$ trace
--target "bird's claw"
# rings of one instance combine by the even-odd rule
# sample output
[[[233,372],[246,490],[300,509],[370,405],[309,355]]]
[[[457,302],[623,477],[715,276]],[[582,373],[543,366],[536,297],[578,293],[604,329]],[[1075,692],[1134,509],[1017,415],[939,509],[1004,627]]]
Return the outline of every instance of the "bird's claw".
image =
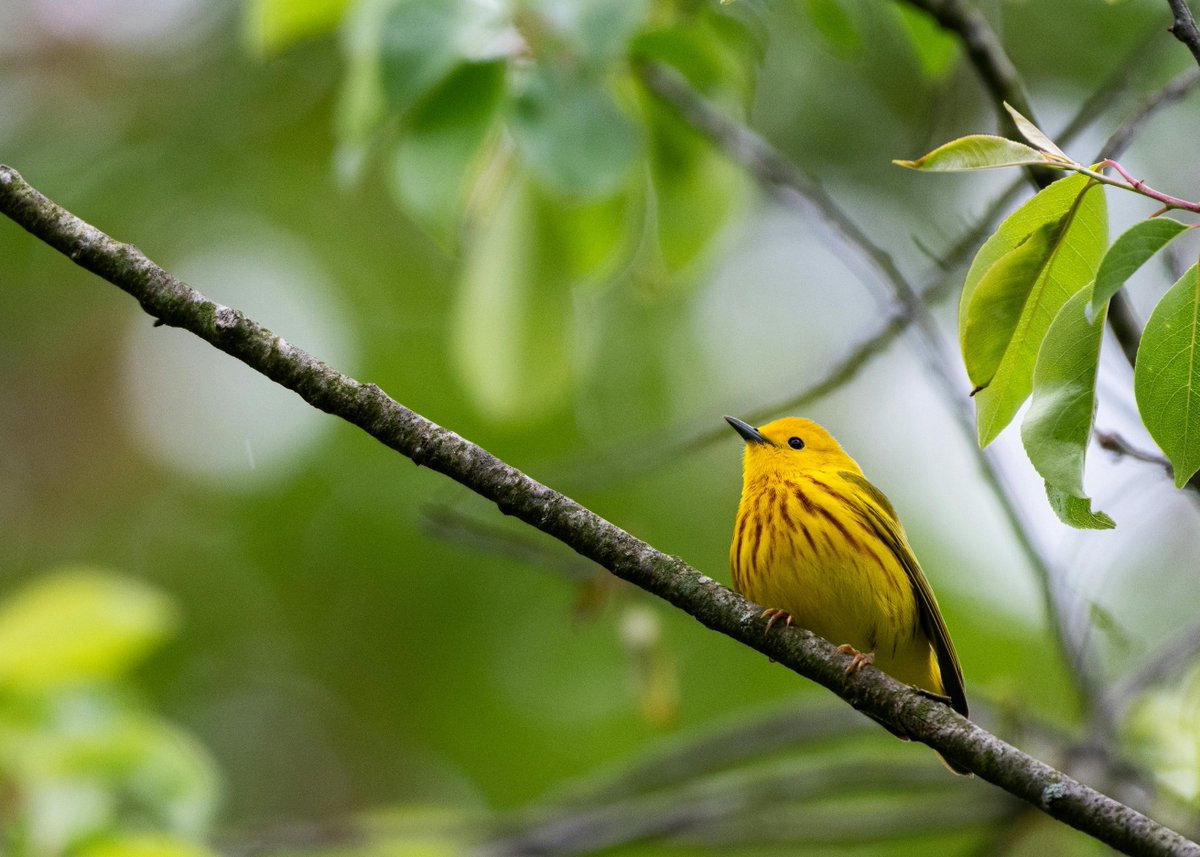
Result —
[[[849,644],[842,644],[836,648],[839,652],[850,655],[852,659],[846,670],[846,674],[854,674],[865,665],[873,665],[875,656],[873,652],[862,653]]]
[[[769,618],[766,627],[764,634],[769,633],[778,620],[784,620],[785,627],[791,627],[793,623],[792,615],[784,610],[777,608],[769,608],[760,613],[760,618]]]

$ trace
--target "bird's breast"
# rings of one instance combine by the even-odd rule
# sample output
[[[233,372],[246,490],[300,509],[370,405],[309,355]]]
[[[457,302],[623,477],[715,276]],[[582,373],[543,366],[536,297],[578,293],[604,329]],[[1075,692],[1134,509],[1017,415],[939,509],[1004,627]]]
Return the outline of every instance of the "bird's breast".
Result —
[[[730,559],[734,586],[740,593],[764,606],[783,610],[792,615],[794,622],[835,643],[848,643],[863,651],[894,650],[919,634],[916,599],[903,567],[874,528],[870,518],[856,509],[850,487],[834,475],[826,477],[762,478],[746,483],[736,519]]]

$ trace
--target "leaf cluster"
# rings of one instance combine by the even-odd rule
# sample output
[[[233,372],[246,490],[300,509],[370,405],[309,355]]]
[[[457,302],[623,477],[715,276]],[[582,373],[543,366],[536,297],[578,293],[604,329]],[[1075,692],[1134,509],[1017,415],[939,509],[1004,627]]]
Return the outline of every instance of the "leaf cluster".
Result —
[[[1167,210],[1192,206],[1144,187],[1111,161],[1089,168],[1072,160],[1027,118],[1008,108],[1028,144],[989,135],[972,135],[954,140],[913,161],[896,161],[901,166],[932,172],[1039,166],[1077,173],[1049,185],[1005,219],[979,250],[965,278],[958,316],[959,342],[976,403],[979,446],[989,445],[1030,399],[1020,432],[1029,459],[1044,480],[1049,503],[1062,521],[1078,528],[1112,528],[1113,520],[1093,507],[1083,487],[1084,462],[1096,408],[1096,385],[1103,329],[1109,303],[1132,274],[1172,240],[1191,227],[1160,214]],[[1173,465],[1176,485],[1181,488],[1200,468],[1200,384],[1200,274],[1194,265],[1160,299],[1141,336],[1134,373],[1134,392],[1143,423]],[[1103,185],[1134,191],[1164,203],[1163,208],[1109,243]],[[1113,180],[1101,171],[1111,165],[1126,181]]]

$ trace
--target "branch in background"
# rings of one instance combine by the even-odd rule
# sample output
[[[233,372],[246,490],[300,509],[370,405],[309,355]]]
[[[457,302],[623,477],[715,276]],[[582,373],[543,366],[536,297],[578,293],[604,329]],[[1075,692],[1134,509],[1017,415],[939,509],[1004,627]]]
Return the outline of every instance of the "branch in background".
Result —
[[[883,761],[855,762],[839,760],[817,766],[774,766],[716,775],[670,792],[619,796],[615,800],[576,808],[564,814],[562,810],[519,812],[507,831],[485,843],[477,852],[488,857],[510,857],[591,853],[650,839],[666,838],[709,848],[772,844],[844,841],[857,829],[859,841],[979,827],[1010,811],[1013,801],[984,800],[980,783],[953,781],[935,767]],[[887,788],[892,796],[872,808],[870,825],[861,813],[823,807],[816,802],[867,794],[877,797],[881,788]],[[920,812],[932,804],[940,810],[934,814]]]
[[[1200,34],[1187,2],[1183,0],[1167,0],[1173,14],[1173,23],[1169,31],[1189,49],[1196,61],[1200,65]]]
[[[716,443],[729,440],[729,429],[723,426],[697,431],[689,425],[654,432],[654,437],[640,437],[627,443],[617,445],[589,458],[581,467],[560,467],[561,478],[578,488],[593,489],[646,474],[679,459],[683,455],[698,452]],[[741,417],[754,424],[760,424],[781,413],[800,410],[847,385],[875,358],[885,353],[913,321],[905,307],[895,307],[880,328],[857,342],[838,359],[830,363],[824,374],[808,386],[780,400],[743,412]],[[943,277],[921,291],[920,298],[933,304],[948,291],[949,278]],[[602,461],[602,466],[595,466],[595,459]]]
[[[1032,121],[1034,115],[1017,72],[1004,50],[997,36],[982,13],[958,0],[902,0],[911,6],[927,13],[943,28],[957,37],[990,96],[1005,135],[1017,139],[1023,139],[1012,118],[1003,106],[1006,102]]]
[[[798,201],[815,209],[822,220],[833,225],[843,240],[867,260],[901,312],[893,321],[917,327],[928,363],[977,461],[981,473],[1005,515],[1014,536],[1035,573],[1054,637],[1086,707],[1096,692],[1096,680],[1088,667],[1086,654],[1068,628],[1068,614],[1049,564],[1034,544],[1017,505],[1006,487],[993,455],[977,446],[969,400],[947,357],[946,347],[940,330],[923,298],[898,268],[891,256],[872,240],[819,184],[801,171],[758,136],[724,117],[689,87],[679,74],[657,65],[641,65],[639,71],[648,89],[678,112],[686,122],[710,139],[714,146],[753,175],[765,189],[775,192],[785,203],[795,206]],[[820,396],[832,389],[826,384],[811,388]],[[841,384],[839,376],[828,375],[828,384]]]
[[[1121,93],[1130,87],[1133,76],[1148,69],[1144,59],[1148,51],[1152,51],[1161,37],[1161,28],[1154,24],[1123,58],[1114,61],[1114,69],[1108,78],[1099,84],[1078,108],[1072,118],[1054,138],[1064,148],[1082,131],[1113,105]]]
[[[507,528],[485,523],[446,506],[432,505],[422,509],[421,520],[423,527],[428,534],[444,541],[510,558],[524,564],[551,569],[573,584],[583,585],[593,581],[598,570],[596,565],[580,557],[568,555],[523,533],[515,532]]]
[[[1117,433],[1096,429],[1093,436],[1100,447],[1113,453],[1117,456],[1130,458],[1162,467],[1169,478],[1173,478],[1173,469],[1169,461],[1163,456],[1134,447],[1126,441]]]
[[[1112,709],[1114,718],[1122,718],[1140,694],[1154,686],[1161,684],[1184,668],[1189,667],[1200,654],[1200,622],[1181,631],[1157,648],[1155,652],[1136,667],[1128,671],[1112,685],[1104,701]]]
[[[234,309],[213,302],[153,263],[135,247],[117,242],[38,193],[11,168],[0,166],[0,212],[46,243],[133,296],[156,322],[185,329],[297,394],[314,407],[343,419],[417,463],[447,476],[496,504],[499,509],[554,537],[621,577],[683,610],[709,628],[745,644],[828,689],[891,730],[927,744],[949,759],[1054,817],[1118,849],[1137,854],[1200,855],[1200,845],[1020,751],[940,703],[913,691],[876,669],[846,673],[850,659],[831,644],[797,627],[768,633],[759,608],[673,556],[665,555],[570,499],[541,484],[472,443],[390,399],[380,388],[341,374]]]
[[[1200,83],[1200,70],[1188,69],[1173,78],[1156,92],[1149,95],[1140,101],[1133,111],[1111,135],[1101,148],[1094,162],[1119,158],[1129,146],[1136,135],[1149,120],[1162,109],[1181,100],[1195,90]]]
[[[572,784],[547,798],[546,802],[553,807],[587,806],[617,800],[641,793],[665,790],[737,765],[811,747],[827,747],[834,742],[859,735],[873,728],[869,722],[844,706],[790,698],[785,705],[765,712],[741,711],[728,724],[709,729],[699,735],[685,735],[662,741],[631,762],[626,761]]]

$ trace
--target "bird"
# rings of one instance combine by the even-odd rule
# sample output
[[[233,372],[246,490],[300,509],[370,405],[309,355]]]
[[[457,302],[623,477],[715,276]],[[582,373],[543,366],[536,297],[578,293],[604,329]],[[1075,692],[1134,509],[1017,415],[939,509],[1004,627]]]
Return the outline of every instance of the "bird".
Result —
[[[893,506],[826,429],[810,420],[788,416],[756,428],[734,417],[724,417],[744,441],[742,492],[735,520],[729,559],[734,590],[765,608],[768,633],[777,622],[799,625],[835,644],[853,658],[846,672],[852,673],[869,664],[968,715],[961,665],[933,592],[911,548]],[[944,759],[943,764],[956,774],[968,772]]]

